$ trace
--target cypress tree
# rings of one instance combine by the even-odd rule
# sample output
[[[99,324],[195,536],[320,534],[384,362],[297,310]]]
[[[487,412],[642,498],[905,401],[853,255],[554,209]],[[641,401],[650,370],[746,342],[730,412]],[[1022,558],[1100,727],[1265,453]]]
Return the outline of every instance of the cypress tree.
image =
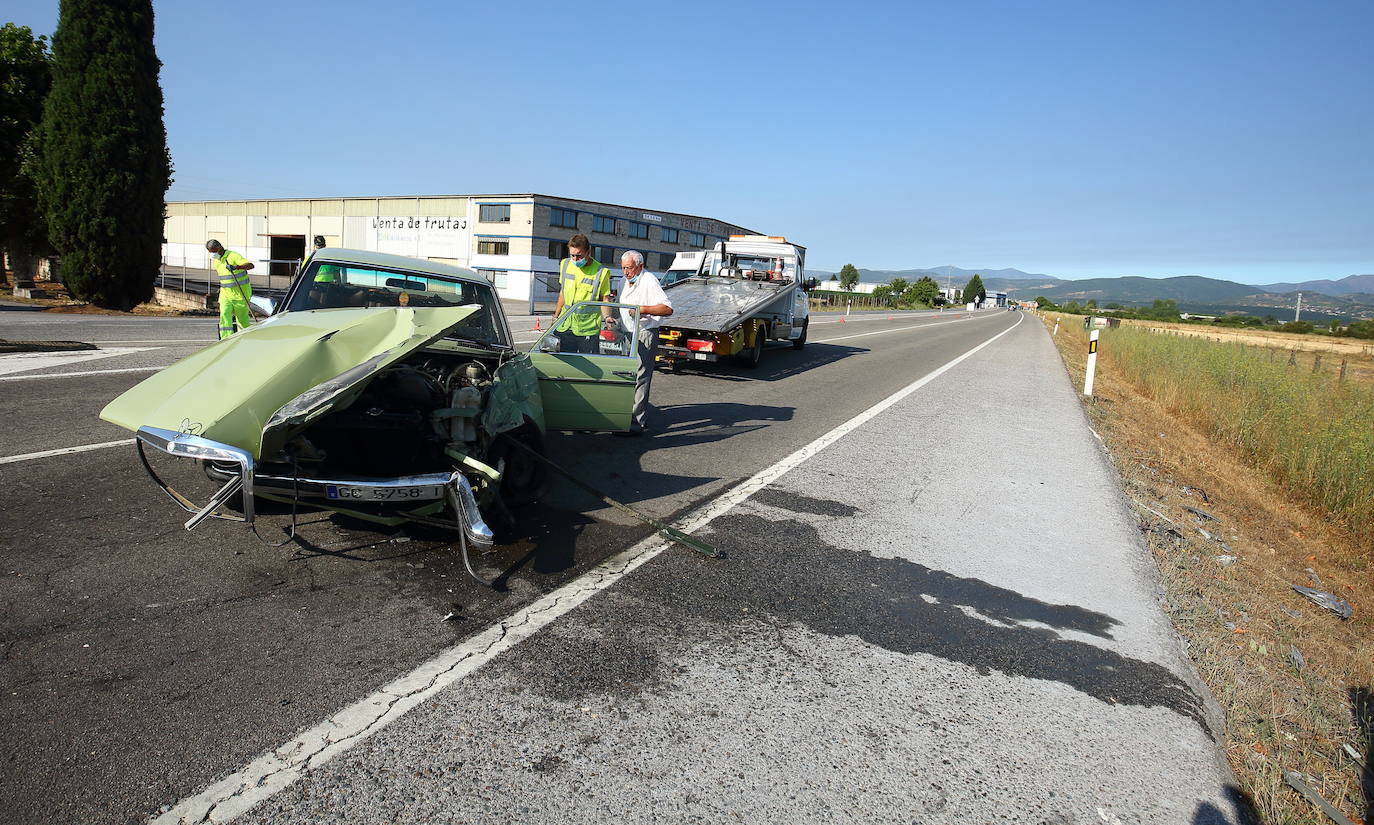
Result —
[[[966,284],[962,291],[962,298],[965,303],[980,303],[986,296],[986,289],[979,275],[975,273]]]
[[[36,175],[53,245],[62,257],[63,281],[75,296],[104,307],[125,310],[151,298],[160,259],[165,193],[170,183],[171,167],[163,121],[163,96],[158,80],[160,65],[153,46],[154,18],[151,0],[62,0],[57,28],[53,38],[52,84],[38,132],[39,155]]]

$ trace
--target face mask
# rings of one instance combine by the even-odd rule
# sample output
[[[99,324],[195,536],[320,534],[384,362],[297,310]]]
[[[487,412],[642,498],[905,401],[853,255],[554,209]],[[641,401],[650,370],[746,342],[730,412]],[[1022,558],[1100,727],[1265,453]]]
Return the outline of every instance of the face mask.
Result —
[[[573,264],[578,267],[582,267],[586,265],[588,259],[584,258],[573,258]]]
[[[215,252],[217,253],[212,253],[212,257],[218,260],[222,258],[223,256],[223,252]]]

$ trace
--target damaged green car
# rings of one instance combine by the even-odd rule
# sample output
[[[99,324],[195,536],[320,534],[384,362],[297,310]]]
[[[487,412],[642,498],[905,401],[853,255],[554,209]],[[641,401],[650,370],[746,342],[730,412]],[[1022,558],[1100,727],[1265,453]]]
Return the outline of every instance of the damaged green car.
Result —
[[[599,303],[577,304],[568,312],[601,313],[609,318],[591,353],[563,353],[551,329],[529,352],[517,351],[501,304],[490,283],[475,272],[444,264],[366,251],[324,248],[313,256],[266,319],[157,373],[108,403],[100,417],[135,432],[140,462],[163,490],[192,516],[184,523],[188,530],[213,517],[253,523],[257,499],[336,511],[390,526],[409,521],[459,530],[463,548],[493,544],[491,524],[510,520],[510,506],[535,500],[547,484],[547,470],[541,459],[545,431],[622,431],[630,428],[637,361],[633,356],[638,307]],[[194,502],[163,480],[149,461],[148,448],[199,463],[217,486],[206,502]]]

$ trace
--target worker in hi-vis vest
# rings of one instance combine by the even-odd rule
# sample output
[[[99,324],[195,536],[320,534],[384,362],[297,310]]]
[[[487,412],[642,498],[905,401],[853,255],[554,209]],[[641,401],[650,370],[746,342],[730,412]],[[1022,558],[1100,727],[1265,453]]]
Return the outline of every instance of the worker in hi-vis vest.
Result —
[[[252,324],[249,303],[251,296],[251,284],[247,272],[254,268],[254,264],[238,253],[226,250],[218,240],[212,239],[206,242],[206,248],[211,254],[214,268],[219,277],[220,286],[219,297],[220,313],[219,338],[224,339],[235,333],[235,322],[240,330]]]
[[[318,269],[313,280],[317,283],[335,283],[339,282],[340,269],[337,265],[323,264]],[[323,235],[314,235],[313,240],[313,248],[302,262],[300,269],[304,270],[316,252],[326,247],[326,241]]]
[[[568,257],[560,261],[560,291],[554,311],[555,318],[561,315],[564,309],[585,301],[606,301],[610,292],[610,269],[590,257],[590,245],[587,237],[579,232],[568,241]],[[599,352],[599,334],[605,321],[612,319],[611,309],[607,307],[596,307],[572,313],[554,328],[562,352],[593,354]]]

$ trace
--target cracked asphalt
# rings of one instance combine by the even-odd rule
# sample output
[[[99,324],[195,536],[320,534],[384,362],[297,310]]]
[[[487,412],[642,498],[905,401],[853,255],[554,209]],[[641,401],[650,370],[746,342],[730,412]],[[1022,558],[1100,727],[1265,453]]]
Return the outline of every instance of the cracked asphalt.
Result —
[[[335,717],[367,735],[248,810],[238,822],[708,821],[730,818],[753,822],[1243,822],[1241,807],[1208,729],[1213,711],[1157,606],[1151,566],[1041,327],[1027,322],[716,518],[700,532],[730,554],[718,562],[672,547],[623,576],[597,566],[649,545],[646,529],[565,483],[521,513],[518,536],[480,561],[485,575],[502,575],[501,591],[472,584],[442,533],[422,530],[383,532],[312,513],[294,542],[275,548],[233,524],[215,522],[185,533],[179,511],[143,476],[129,447],[0,463],[0,757],[0,822],[141,822]],[[758,372],[723,366],[655,378],[658,434],[646,439],[551,435],[551,457],[612,495],[663,519],[695,512],[766,467],[1016,322],[1014,312],[965,317],[868,315],[816,325],[804,352],[773,346]],[[97,371],[97,375],[0,380],[1,458],[128,437],[94,416],[105,402],[149,373],[114,371],[168,364],[213,336],[214,319],[135,319],[0,312],[0,338],[97,340],[103,348],[151,347],[96,360],[0,374],[0,378]],[[582,600],[543,624],[526,618],[556,591]],[[388,700],[373,716],[341,714],[386,687]],[[286,515],[267,516],[262,539],[283,542]],[[437,687],[411,672],[425,663],[452,681]],[[517,340],[533,340],[529,318],[511,319]],[[951,433],[976,447],[949,449]]]

